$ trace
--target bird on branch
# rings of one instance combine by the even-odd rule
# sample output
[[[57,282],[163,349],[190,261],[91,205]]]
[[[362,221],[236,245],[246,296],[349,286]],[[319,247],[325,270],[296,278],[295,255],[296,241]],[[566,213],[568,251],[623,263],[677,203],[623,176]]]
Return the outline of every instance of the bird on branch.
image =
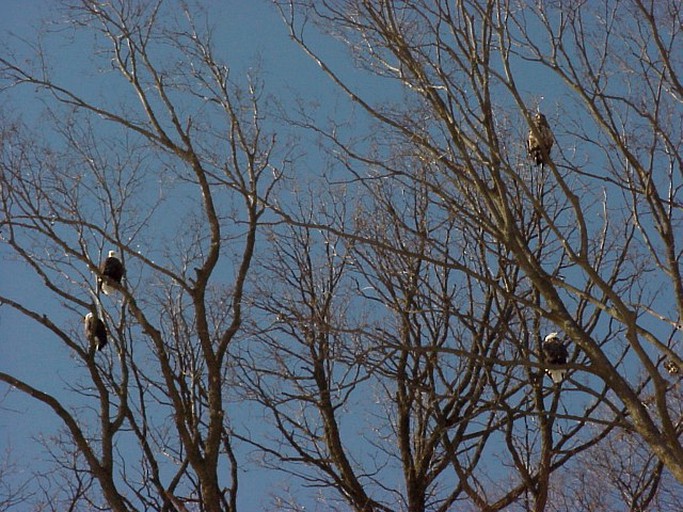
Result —
[[[552,332],[546,336],[542,345],[543,362],[554,365],[567,365],[568,353],[567,349],[562,341],[559,337],[557,332]],[[545,371],[556,384],[561,382],[568,370],[567,368],[546,368]]]
[[[102,319],[90,312],[84,317],[84,328],[86,339],[93,345],[98,352],[108,343],[106,327]]]
[[[107,257],[100,266],[99,271],[99,275],[97,281],[97,291],[109,295],[117,290],[113,284],[120,285],[125,272],[123,264],[114,250],[110,250]]]
[[[533,125],[529,132],[527,142],[527,150],[530,157],[536,166],[542,167],[548,163],[550,159],[550,152],[554,142],[554,137],[545,116],[541,112],[537,112],[532,119]]]

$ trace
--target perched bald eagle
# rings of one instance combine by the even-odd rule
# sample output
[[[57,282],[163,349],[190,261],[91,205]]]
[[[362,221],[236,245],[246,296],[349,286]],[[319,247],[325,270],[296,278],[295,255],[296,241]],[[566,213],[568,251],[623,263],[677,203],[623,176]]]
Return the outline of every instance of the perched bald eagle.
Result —
[[[99,274],[97,281],[97,286],[98,294],[101,290],[104,294],[109,295],[116,290],[113,285],[115,283],[120,285],[125,272],[124,266],[121,261],[117,256],[115,251],[110,250],[107,257],[100,266],[99,270]]]
[[[560,339],[557,332],[552,332],[546,336],[542,345],[542,353],[544,362],[554,365],[566,365],[568,357],[568,352],[562,341]],[[562,381],[567,371],[566,367],[556,369],[545,369],[546,373],[550,376],[554,383],[558,383]]]
[[[106,328],[104,322],[98,317],[91,312],[89,312],[84,318],[84,329],[85,335],[89,342],[94,345],[97,351],[101,350],[108,342]]]
[[[543,166],[548,163],[550,152],[554,142],[554,137],[552,132],[545,117],[542,113],[538,112],[533,117],[533,127],[529,132],[527,142],[527,148],[529,155],[536,166]]]

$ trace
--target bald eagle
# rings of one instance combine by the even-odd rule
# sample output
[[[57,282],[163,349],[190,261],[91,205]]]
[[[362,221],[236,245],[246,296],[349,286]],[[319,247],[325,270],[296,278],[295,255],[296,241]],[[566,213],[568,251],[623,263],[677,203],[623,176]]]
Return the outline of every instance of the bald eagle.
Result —
[[[104,322],[97,316],[90,312],[84,317],[84,329],[85,335],[89,342],[94,345],[97,351],[101,350],[108,342],[106,328]]]
[[[527,148],[529,155],[536,166],[543,166],[548,163],[550,152],[554,142],[554,137],[552,132],[545,117],[542,113],[538,112],[533,116],[533,127],[529,132],[527,142]]]
[[[121,261],[117,256],[115,251],[110,250],[107,257],[102,263],[99,268],[99,275],[97,281],[97,289],[99,294],[100,291],[107,295],[109,295],[116,290],[113,285],[115,283],[120,285],[125,272],[124,266]]]
[[[568,352],[562,341],[560,339],[557,332],[552,332],[546,336],[542,345],[542,353],[544,362],[554,365],[566,365],[568,357]],[[547,369],[545,371],[550,376],[554,383],[560,383],[567,372],[567,368]]]

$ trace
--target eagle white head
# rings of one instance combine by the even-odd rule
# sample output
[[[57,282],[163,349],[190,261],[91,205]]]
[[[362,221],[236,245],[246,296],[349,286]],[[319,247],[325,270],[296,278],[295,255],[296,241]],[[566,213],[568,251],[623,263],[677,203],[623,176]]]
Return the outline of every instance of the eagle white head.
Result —
[[[547,342],[558,338],[558,332],[550,332],[544,339],[544,341]]]
[[[109,250],[108,253],[108,257],[117,257],[117,255],[116,251],[112,250]]]

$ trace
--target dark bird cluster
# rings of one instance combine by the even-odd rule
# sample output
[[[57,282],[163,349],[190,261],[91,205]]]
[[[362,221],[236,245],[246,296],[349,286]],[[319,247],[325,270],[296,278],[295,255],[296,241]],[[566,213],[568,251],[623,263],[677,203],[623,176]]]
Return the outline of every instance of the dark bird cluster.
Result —
[[[545,117],[542,113],[538,112],[533,116],[533,125],[529,132],[527,142],[527,150],[530,157],[536,166],[545,166],[549,161],[550,152],[554,142],[554,137],[552,132]]]
[[[125,270],[122,262],[117,256],[116,251],[110,250],[106,259],[100,265],[98,269],[97,281],[97,287],[96,308],[98,312],[88,312],[83,319],[85,336],[91,345],[95,347],[96,351],[100,351],[108,342],[108,335],[106,326],[101,311],[101,304],[99,301],[99,293],[101,292],[107,295],[114,293],[121,284],[125,274]]]
[[[546,336],[542,345],[543,362],[556,366],[567,365],[568,353],[567,349],[562,341],[559,337],[557,332],[552,332]],[[561,382],[567,372],[567,368],[546,368],[546,372],[556,384]]]

